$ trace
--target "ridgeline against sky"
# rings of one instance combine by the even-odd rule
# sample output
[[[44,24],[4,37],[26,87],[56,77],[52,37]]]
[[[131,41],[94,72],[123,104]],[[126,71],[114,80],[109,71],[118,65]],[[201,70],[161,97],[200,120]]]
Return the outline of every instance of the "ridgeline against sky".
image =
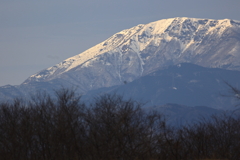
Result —
[[[0,86],[8,84],[20,84],[28,77],[43,69],[54,65],[68,58],[78,54],[99,43],[105,40],[112,35],[124,29],[130,28],[139,24],[146,24],[157,20],[178,17],[191,17],[200,18],[223,19],[227,18],[231,19],[240,20],[239,8],[240,2],[235,0],[225,1],[214,0],[210,1],[206,0],[185,0],[181,1],[177,0],[161,1],[157,0],[145,1],[125,0],[117,1],[103,0],[99,1],[95,0],[89,1],[76,1],[72,0],[66,1],[59,1],[55,0],[49,1],[44,0],[38,1],[23,0],[21,1],[0,1],[0,19],[1,23],[0,30],[0,39],[1,43],[0,52]]]

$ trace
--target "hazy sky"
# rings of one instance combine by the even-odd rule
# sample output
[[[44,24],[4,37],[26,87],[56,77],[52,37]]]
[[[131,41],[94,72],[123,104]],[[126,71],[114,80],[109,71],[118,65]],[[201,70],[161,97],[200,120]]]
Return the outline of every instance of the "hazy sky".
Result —
[[[130,28],[139,24],[144,24],[163,19],[177,17],[207,18],[216,19],[223,19],[227,18],[231,19],[240,20],[240,0],[43,0],[39,1],[35,0],[0,0],[0,86],[9,84],[14,85],[20,84],[30,76],[44,69],[52,66],[72,56],[76,55],[93,46],[105,40],[112,35],[124,29]]]

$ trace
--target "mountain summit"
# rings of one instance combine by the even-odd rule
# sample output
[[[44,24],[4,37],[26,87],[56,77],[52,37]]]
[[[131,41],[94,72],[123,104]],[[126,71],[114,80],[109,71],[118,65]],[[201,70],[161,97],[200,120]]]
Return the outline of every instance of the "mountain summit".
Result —
[[[82,53],[67,59],[60,63],[52,67],[46,69],[29,77],[23,84],[27,84],[35,82],[47,82],[62,83],[70,85],[78,86],[81,91],[84,92],[94,89],[116,85],[123,84],[123,82],[130,82],[137,78],[159,69],[163,68],[167,66],[185,62],[191,63],[206,67],[240,70],[240,22],[228,19],[220,20],[188,18],[181,18],[177,18],[165,19],[147,24],[141,24],[129,29],[124,30],[115,34],[106,40],[89,49]]]
[[[120,85],[141,82],[141,80],[133,82],[144,77],[161,70],[165,70],[168,66],[183,63],[190,63],[210,68],[220,68],[230,70],[236,70],[240,71],[240,22],[228,19],[221,20],[205,19],[178,17],[178,18],[165,19],[147,24],[141,24],[129,29],[124,30],[115,34],[106,40],[87,50],[62,62],[31,76],[24,82],[20,85],[14,86],[7,85],[0,88],[0,101],[10,99],[21,96],[29,96],[29,93],[36,93],[37,90],[44,90],[51,94],[57,89],[64,87],[73,87],[77,88],[80,94],[86,94],[90,91],[94,91],[104,87],[113,87]],[[237,79],[233,74],[227,79],[223,76],[222,80]],[[155,76],[156,84],[160,83]],[[209,85],[204,83],[199,86]],[[162,89],[156,88],[156,92]],[[142,92],[145,92],[142,87]]]

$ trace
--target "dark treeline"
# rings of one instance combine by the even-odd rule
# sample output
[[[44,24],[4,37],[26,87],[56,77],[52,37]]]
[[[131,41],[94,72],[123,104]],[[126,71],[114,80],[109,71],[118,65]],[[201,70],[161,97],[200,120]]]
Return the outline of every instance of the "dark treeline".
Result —
[[[46,94],[39,94],[35,96],[29,101],[16,100],[11,103],[0,103],[0,160],[95,160],[99,159],[104,160],[136,160],[143,159],[162,160],[229,159],[234,160],[240,158],[240,117],[226,115],[214,116],[210,119],[201,121],[192,125],[182,127],[177,129],[166,125],[163,115],[154,111],[145,111],[140,104],[132,100],[124,100],[121,96],[115,95],[105,95],[96,99],[88,106],[80,102],[80,98],[71,90],[63,89],[56,92],[56,97],[53,98]]]

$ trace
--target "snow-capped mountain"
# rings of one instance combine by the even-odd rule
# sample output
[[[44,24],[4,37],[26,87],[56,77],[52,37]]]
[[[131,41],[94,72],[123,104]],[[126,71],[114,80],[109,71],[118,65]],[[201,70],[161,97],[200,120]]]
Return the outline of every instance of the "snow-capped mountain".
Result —
[[[175,64],[186,62],[195,64],[206,67],[231,69],[232,70],[240,70],[240,22],[228,19],[220,20],[206,19],[184,18],[174,18],[161,20],[147,24],[141,24],[129,29],[124,30],[115,34],[103,42],[95,46],[52,67],[46,69],[29,77],[23,84],[24,85],[40,82],[45,82],[71,85],[76,86],[84,93],[91,90],[103,87],[109,87],[115,85],[123,84],[123,82],[130,82],[144,75],[146,75],[156,70]]]

